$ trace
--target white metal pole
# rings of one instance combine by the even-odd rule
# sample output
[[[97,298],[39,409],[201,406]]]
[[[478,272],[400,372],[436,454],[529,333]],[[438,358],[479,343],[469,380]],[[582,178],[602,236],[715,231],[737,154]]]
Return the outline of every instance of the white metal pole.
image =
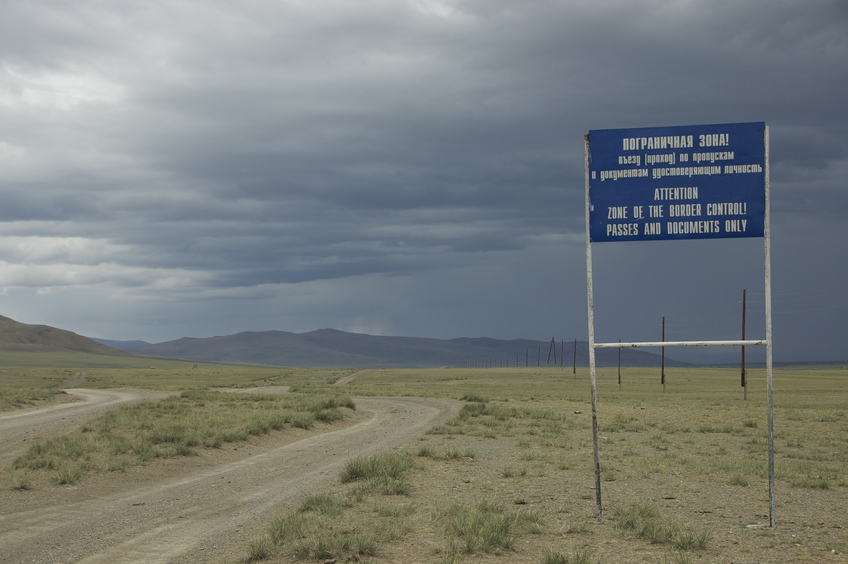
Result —
[[[635,342],[623,342],[595,343],[595,348],[645,348],[696,346],[736,346],[759,345],[767,345],[766,339],[754,339],[752,340],[733,340],[711,341],[657,341]]]
[[[765,184],[764,237],[765,291],[766,352],[767,381],[768,457],[769,489],[769,523],[772,528],[776,526],[775,509],[775,480],[773,406],[773,351],[772,318],[771,271],[770,228],[770,156],[769,129],[766,125],[764,135],[765,153],[764,157],[765,163],[764,180]]]
[[[592,252],[590,233],[590,182],[589,161],[590,157],[589,142],[589,136],[587,133],[584,138],[585,188],[586,254],[587,289],[588,315],[588,338],[592,423],[594,474],[595,482],[596,519],[599,524],[603,520],[601,489],[597,411],[596,388],[596,366],[594,342],[594,318],[593,295]]]

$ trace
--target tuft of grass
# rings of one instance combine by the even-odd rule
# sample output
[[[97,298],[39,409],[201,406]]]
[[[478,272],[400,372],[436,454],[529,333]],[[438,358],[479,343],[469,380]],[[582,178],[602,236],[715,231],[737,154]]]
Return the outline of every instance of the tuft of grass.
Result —
[[[658,511],[653,505],[646,503],[638,503],[622,507],[613,512],[613,517],[618,527],[624,530],[633,532],[636,536],[654,544],[668,544],[678,550],[705,550],[711,539],[710,533],[695,531],[663,520]]]
[[[472,393],[463,395],[460,399],[461,401],[481,403],[484,404],[488,403],[489,399],[481,395]]]
[[[252,542],[247,561],[255,561],[265,559],[283,549],[291,553],[294,558],[302,560],[344,560],[357,561],[363,556],[373,556],[377,554],[378,542],[374,534],[346,529],[341,530],[332,526],[325,516],[299,513],[293,513],[275,519],[269,527],[265,536]]]
[[[434,459],[438,459],[438,454],[435,448],[430,445],[422,445],[417,452],[417,456],[421,457]]]
[[[414,465],[413,458],[407,452],[382,452],[375,455],[360,457],[350,461],[346,464],[340,476],[341,481],[345,483],[362,480],[390,478],[399,480]]]
[[[85,472],[85,467],[78,465],[74,466],[64,466],[58,469],[55,476],[56,483],[60,485],[74,485],[79,482]]]
[[[527,477],[527,471],[526,467],[522,467],[517,470],[511,467],[506,467],[502,470],[501,474],[503,478],[523,477]]]
[[[126,458],[122,457],[113,457],[108,460],[107,465],[107,471],[112,472],[118,472],[125,473],[130,465],[130,461]]]
[[[440,552],[440,561],[444,564],[459,564],[462,560],[462,554],[460,548],[455,541],[450,541],[443,551]]]
[[[296,428],[300,428],[305,430],[309,430],[313,428],[315,423],[315,415],[308,413],[298,413],[291,417],[291,425]]]
[[[313,494],[306,497],[302,500],[297,510],[302,513],[311,512],[315,512],[322,515],[328,515],[333,516],[341,514],[345,504],[344,500],[337,495],[329,494]]]
[[[475,452],[469,449],[462,450],[452,447],[446,447],[444,450],[440,451],[429,445],[424,445],[419,448],[416,456],[438,460],[448,460],[475,459]]]
[[[541,560],[541,564],[596,564],[601,561],[593,555],[593,551],[589,548],[578,548],[570,553],[566,554],[546,549]]]
[[[644,522],[655,520],[660,516],[656,507],[648,503],[636,503],[615,509],[613,513],[613,517],[618,527],[627,530],[638,530]]]
[[[434,427],[427,431],[427,434],[436,435],[445,435],[462,434],[461,430],[452,429],[450,425],[440,425]]]
[[[273,542],[266,534],[251,541],[245,561],[249,563],[265,560],[272,556],[276,550]]]
[[[370,491],[389,496],[409,496],[412,492],[412,484],[404,479],[382,476],[376,478],[372,478],[367,481],[367,486]]]
[[[711,536],[708,532],[702,531],[697,531],[686,528],[678,528],[670,541],[674,549],[679,552],[693,550],[706,550],[711,540]]]
[[[661,560],[661,564],[693,564],[693,559],[689,554],[682,550],[675,550],[668,555],[664,555]]]
[[[442,455],[442,460],[458,460],[466,458],[474,459],[474,452],[470,450],[463,451],[459,449],[451,447],[447,447],[444,451]]]
[[[747,487],[749,484],[747,477],[741,474],[735,474],[729,479],[729,484],[738,486]]]
[[[456,539],[463,553],[468,554],[479,552],[490,553],[513,548],[515,540],[515,516],[505,512],[503,507],[486,502],[482,502],[476,506],[470,507],[459,505],[452,506],[445,511],[444,518],[449,537]]]
[[[506,510],[503,505],[485,500],[474,506],[456,504],[435,512],[434,520],[444,526],[448,539],[448,553],[458,547],[459,551],[465,554],[484,553],[495,553],[514,548],[516,536],[519,530],[531,527],[536,530],[542,519],[537,515],[529,513],[525,514]]]

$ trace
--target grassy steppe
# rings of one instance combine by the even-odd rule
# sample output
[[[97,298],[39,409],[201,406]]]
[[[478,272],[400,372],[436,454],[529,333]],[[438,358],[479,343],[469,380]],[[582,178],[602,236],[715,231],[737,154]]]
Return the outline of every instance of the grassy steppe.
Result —
[[[407,452],[419,459],[399,499],[377,488],[362,502],[363,486],[342,485],[335,491],[337,512],[328,517],[319,509],[304,506],[280,518],[252,548],[257,561],[284,562],[293,556],[317,559],[374,558],[374,562],[415,560],[445,562],[519,562],[553,564],[581,562],[845,562],[848,545],[848,371],[828,368],[777,369],[774,376],[775,431],[778,528],[768,529],[766,384],[764,370],[749,370],[748,399],[744,399],[737,369],[702,368],[668,370],[665,393],[657,369],[624,368],[621,388],[614,368],[598,371],[598,411],[605,520],[595,523],[589,391],[587,370],[513,369],[380,370],[368,374],[345,386],[352,395],[428,395],[466,400],[460,416],[433,430]],[[279,525],[305,518],[345,524],[351,535],[330,534],[327,522],[304,537],[289,538]],[[372,528],[386,514],[396,515],[391,526]],[[355,532],[370,531],[364,540]]]
[[[738,370],[713,368],[667,369],[666,390],[659,383],[659,369],[624,368],[620,388],[614,368],[598,371],[598,408],[605,521],[595,523],[591,444],[591,413],[587,369],[539,368],[387,370],[372,371],[339,389],[333,382],[353,371],[210,365],[146,359],[137,365],[39,368],[21,365],[0,372],[0,400],[12,405],[44,401],[67,381],[82,387],[140,387],[184,392],[177,398],[139,409],[173,413],[169,426],[201,427],[180,419],[181,404],[202,402],[210,411],[243,410],[246,404],[272,401],[264,398],[234,402],[230,395],[208,391],[214,388],[287,385],[301,404],[337,410],[350,397],[365,395],[445,397],[466,401],[458,417],[434,429],[404,451],[378,460],[361,460],[339,477],[338,486],[305,499],[302,505],[282,514],[245,552],[247,560],[288,563],[291,559],[388,562],[518,562],[553,564],[568,562],[846,562],[848,537],[848,371],[832,369],[777,368],[774,377],[774,397],[778,528],[768,530],[768,509],[765,371],[750,369],[748,399],[743,399]],[[118,412],[93,421],[76,436],[100,434],[125,416]],[[215,448],[215,443],[196,438],[193,448]],[[30,400],[7,400],[24,390],[31,392]]]

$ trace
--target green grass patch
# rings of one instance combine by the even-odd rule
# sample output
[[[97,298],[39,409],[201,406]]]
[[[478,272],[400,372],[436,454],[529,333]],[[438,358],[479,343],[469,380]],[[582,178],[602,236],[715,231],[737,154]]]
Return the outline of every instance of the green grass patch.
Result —
[[[227,443],[242,441],[290,427],[312,428],[316,421],[333,422],[345,417],[343,410],[354,404],[345,396],[320,397],[294,394],[236,394],[199,390],[190,390],[158,402],[146,402],[116,409],[88,422],[74,432],[32,444],[26,452],[13,461],[12,468],[19,470],[63,472],[58,482],[64,484],[77,482],[82,476],[71,476],[73,463],[86,462],[89,469],[104,468],[109,471],[124,471],[132,465],[146,463],[154,459],[197,455],[203,449],[218,448]]]
[[[0,411],[23,408],[39,405],[52,400],[58,395],[65,393],[57,389],[41,388],[10,388],[0,387]]]

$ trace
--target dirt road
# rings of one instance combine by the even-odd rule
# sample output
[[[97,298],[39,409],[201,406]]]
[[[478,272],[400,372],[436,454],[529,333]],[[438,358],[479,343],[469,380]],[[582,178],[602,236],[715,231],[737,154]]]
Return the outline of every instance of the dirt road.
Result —
[[[341,378],[335,382],[335,385],[338,386],[344,385],[352,381],[361,376],[363,376],[374,371],[370,369],[361,370]]]
[[[457,406],[448,401],[416,398],[356,398],[357,410],[370,412],[371,417],[342,430],[316,435],[251,455],[245,450],[244,457],[175,478],[166,474],[159,479],[142,485],[129,483],[125,489],[102,496],[50,506],[9,512],[0,507],[0,563],[164,563],[231,562],[245,555],[245,549],[271,519],[288,508],[303,495],[335,481],[345,462],[351,458],[403,445],[454,414]],[[23,436],[80,421],[87,415],[78,415],[76,408],[95,413],[99,408],[84,403],[77,408],[58,406],[28,415],[10,414],[0,417],[0,452],[12,452]],[[88,399],[102,406],[103,396]],[[30,492],[14,492],[14,495],[26,495]],[[139,399],[123,397],[124,402]],[[7,437],[12,437],[7,449]]]
[[[70,389],[65,392],[75,397],[78,401],[37,408],[24,409],[7,412],[0,412],[0,468],[6,466],[35,440],[47,437],[72,428],[84,420],[89,419],[103,412],[125,404],[135,403],[146,400],[158,400],[177,392],[161,392],[142,390],[112,389]]]

